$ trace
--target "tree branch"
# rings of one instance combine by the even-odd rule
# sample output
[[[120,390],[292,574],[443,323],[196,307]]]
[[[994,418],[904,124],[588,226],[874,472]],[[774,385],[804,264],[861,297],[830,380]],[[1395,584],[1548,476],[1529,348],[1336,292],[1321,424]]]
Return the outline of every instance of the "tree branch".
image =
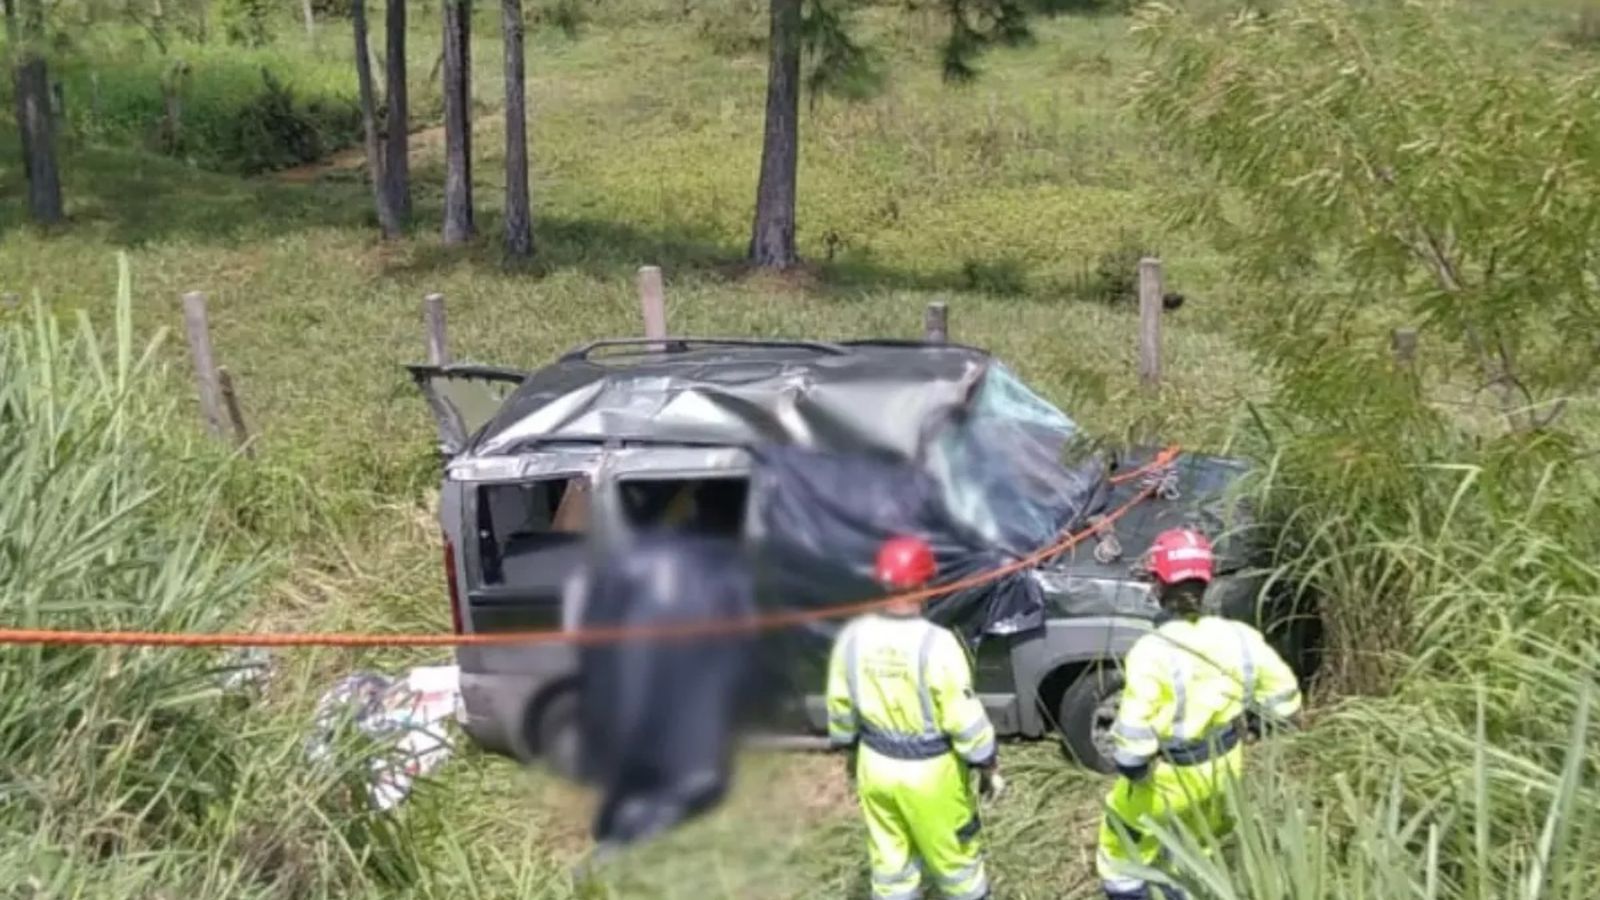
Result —
[[[1514,431],[1536,427],[1537,420],[1528,408],[1535,403],[1531,392],[1515,374],[1514,362],[1501,334],[1495,334],[1495,352],[1491,352],[1483,336],[1474,325],[1464,321],[1463,330],[1469,351],[1475,357],[1488,386],[1496,389],[1503,414]],[[1445,292],[1458,295],[1466,291],[1459,267],[1453,258],[1454,240],[1453,232],[1442,237],[1422,222],[1401,196],[1401,205],[1420,238],[1411,243],[1411,249],[1432,272],[1436,281]],[[1362,162],[1372,178],[1391,189],[1398,187],[1394,168],[1377,165],[1363,155]],[[1499,246],[1491,247],[1484,277],[1484,288],[1488,287],[1494,278],[1498,261]],[[1521,394],[1526,402],[1520,406],[1513,395],[1513,389]]]
[[[128,19],[145,32],[157,46],[159,52],[163,55],[168,55],[168,45],[162,34],[162,27],[160,23],[149,21],[129,9],[126,14]]]
[[[1526,408],[1534,402],[1531,393],[1514,373],[1509,352],[1501,335],[1494,336],[1495,350],[1491,351],[1488,343],[1474,324],[1464,320],[1463,331],[1470,351],[1478,360],[1479,367],[1489,386],[1496,390],[1503,415],[1514,430],[1526,430],[1533,425],[1533,418]],[[1446,292],[1459,295],[1465,291],[1458,267],[1436,233],[1424,226],[1417,226],[1421,236],[1420,245],[1414,244],[1413,249],[1433,271],[1436,280]],[[1526,403],[1519,404],[1512,390],[1522,393]]]
[[[1535,430],[1543,430],[1548,428],[1565,413],[1568,405],[1567,398],[1562,397],[1556,400],[1551,406],[1547,413],[1541,416],[1531,416],[1532,426]]]

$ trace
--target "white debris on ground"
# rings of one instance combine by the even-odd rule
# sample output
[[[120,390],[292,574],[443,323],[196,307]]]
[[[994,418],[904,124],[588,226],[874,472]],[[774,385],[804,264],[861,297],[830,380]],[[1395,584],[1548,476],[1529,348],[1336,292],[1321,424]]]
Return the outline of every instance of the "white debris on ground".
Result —
[[[232,650],[224,656],[222,663],[215,671],[218,686],[223,692],[233,694],[260,694],[277,674],[275,662],[265,648],[251,647]]]
[[[369,797],[378,810],[390,810],[408,797],[417,779],[435,771],[449,758],[454,748],[447,721],[460,712],[459,667],[451,665],[413,668],[402,679],[369,672],[357,672],[340,680],[319,699],[313,732],[306,742],[307,758],[315,763],[326,760],[333,750],[330,745],[341,724],[353,715],[355,727],[362,733],[380,740],[386,752],[370,762],[371,778]]]

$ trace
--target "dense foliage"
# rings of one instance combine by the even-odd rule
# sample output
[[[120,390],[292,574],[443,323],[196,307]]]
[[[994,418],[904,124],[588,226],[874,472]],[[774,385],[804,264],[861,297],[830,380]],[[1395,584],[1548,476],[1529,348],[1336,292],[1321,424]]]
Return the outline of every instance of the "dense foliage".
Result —
[[[1306,757],[1279,769],[1241,800],[1241,838],[1208,860],[1199,844],[1172,835],[1184,875],[1204,897],[1585,897],[1600,872],[1600,784],[1596,783],[1593,661],[1600,648],[1600,543],[1589,526],[1600,481],[1582,445],[1594,432],[1580,397],[1593,386],[1600,313],[1595,252],[1600,216],[1591,198],[1600,183],[1600,70],[1484,51],[1496,43],[1464,8],[1446,3],[1348,4],[1306,0],[1259,11],[1145,9],[1138,30],[1154,61],[1138,87],[1141,106],[1174,151],[1201,164],[1208,178],[1184,213],[1223,236],[1254,299],[1248,306],[1254,345],[1278,378],[1278,392],[1256,410],[1256,435],[1266,471],[1261,495],[1282,529],[1281,579],[1317,596],[1332,637],[1325,689],[1368,695],[1335,705],[1299,743]],[[1429,349],[1421,368],[1389,358],[1387,327],[1416,323]],[[1464,384],[1497,391],[1496,417],[1481,416]]]
[[[1245,216],[1229,216],[1220,191],[1204,190],[1188,210],[1192,223],[1220,232],[1256,275],[1283,290],[1265,321],[1273,332],[1303,335],[1300,345],[1280,344],[1286,358],[1306,359],[1324,345],[1336,346],[1373,311],[1414,313],[1427,338],[1451,342],[1470,361],[1482,388],[1496,392],[1504,415],[1517,427],[1535,427],[1555,419],[1562,395],[1591,386],[1600,359],[1600,272],[1593,249],[1600,243],[1600,208],[1590,199],[1600,191],[1600,67],[1563,68],[1522,54],[1484,52],[1495,43],[1488,24],[1475,21],[1472,10],[1452,3],[1356,4],[1311,0],[1262,12],[1251,6],[1220,20],[1155,6],[1146,9],[1137,30],[1157,60],[1139,92],[1143,110],[1174,146],[1203,162],[1217,186],[1235,188],[1245,201]],[[1335,274],[1331,289],[1304,291],[1317,268]]]

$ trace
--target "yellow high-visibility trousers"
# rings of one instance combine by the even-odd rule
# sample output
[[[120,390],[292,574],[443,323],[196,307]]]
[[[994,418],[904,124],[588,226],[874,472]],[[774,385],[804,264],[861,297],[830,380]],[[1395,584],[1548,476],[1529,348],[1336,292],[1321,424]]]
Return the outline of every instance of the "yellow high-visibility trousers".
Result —
[[[872,891],[875,900],[914,900],[923,896],[925,876],[946,900],[979,900],[990,895],[983,859],[977,806],[964,763],[953,752],[931,760],[895,760],[861,745],[856,761],[857,791],[868,830]]]
[[[1242,773],[1244,747],[1240,745],[1219,757],[1193,765],[1175,766],[1157,759],[1149,776],[1136,783],[1119,775],[1105,799],[1105,814],[1100,825],[1096,867],[1108,897],[1151,897],[1144,881],[1129,863],[1160,869],[1161,846],[1151,827],[1154,823],[1195,834],[1225,835],[1231,824],[1227,806],[1227,791]],[[1115,828],[1118,821],[1132,842],[1124,841]]]

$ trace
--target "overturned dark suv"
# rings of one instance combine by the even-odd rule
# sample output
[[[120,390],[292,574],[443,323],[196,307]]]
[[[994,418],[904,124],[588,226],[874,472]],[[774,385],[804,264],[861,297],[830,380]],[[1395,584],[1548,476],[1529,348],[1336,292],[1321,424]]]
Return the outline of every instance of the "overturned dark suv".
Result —
[[[1302,672],[1309,666],[1315,625],[1274,592],[1262,567],[1265,546],[1232,488],[1246,469],[1239,461],[1184,452],[1170,458],[1150,449],[1110,452],[1086,440],[1072,421],[982,350],[957,345],[878,341],[822,342],[670,338],[596,342],[533,372],[469,365],[410,367],[438,421],[446,461],[440,507],[452,612],[458,632],[508,632],[571,627],[574,613],[564,601],[585,558],[585,541],[658,528],[740,537],[759,562],[759,603],[770,609],[818,609],[877,597],[869,576],[877,544],[895,533],[916,533],[933,542],[944,581],[1002,567],[1098,523],[1096,534],[1051,559],[930,602],[926,614],[962,635],[974,656],[977,690],[1001,734],[1036,738],[1056,730],[1076,759],[1099,770],[1111,769],[1107,737],[1121,685],[1117,662],[1157,613],[1138,562],[1156,532],[1179,525],[1202,529],[1217,542],[1220,570],[1207,599],[1216,612],[1257,623]],[[545,644],[531,647],[469,646],[458,650],[467,732],[486,749],[571,772],[577,755],[576,647]],[[841,622],[829,619],[764,634],[762,657],[775,677],[766,708],[778,732],[798,741],[827,731],[822,695],[830,643]]]

